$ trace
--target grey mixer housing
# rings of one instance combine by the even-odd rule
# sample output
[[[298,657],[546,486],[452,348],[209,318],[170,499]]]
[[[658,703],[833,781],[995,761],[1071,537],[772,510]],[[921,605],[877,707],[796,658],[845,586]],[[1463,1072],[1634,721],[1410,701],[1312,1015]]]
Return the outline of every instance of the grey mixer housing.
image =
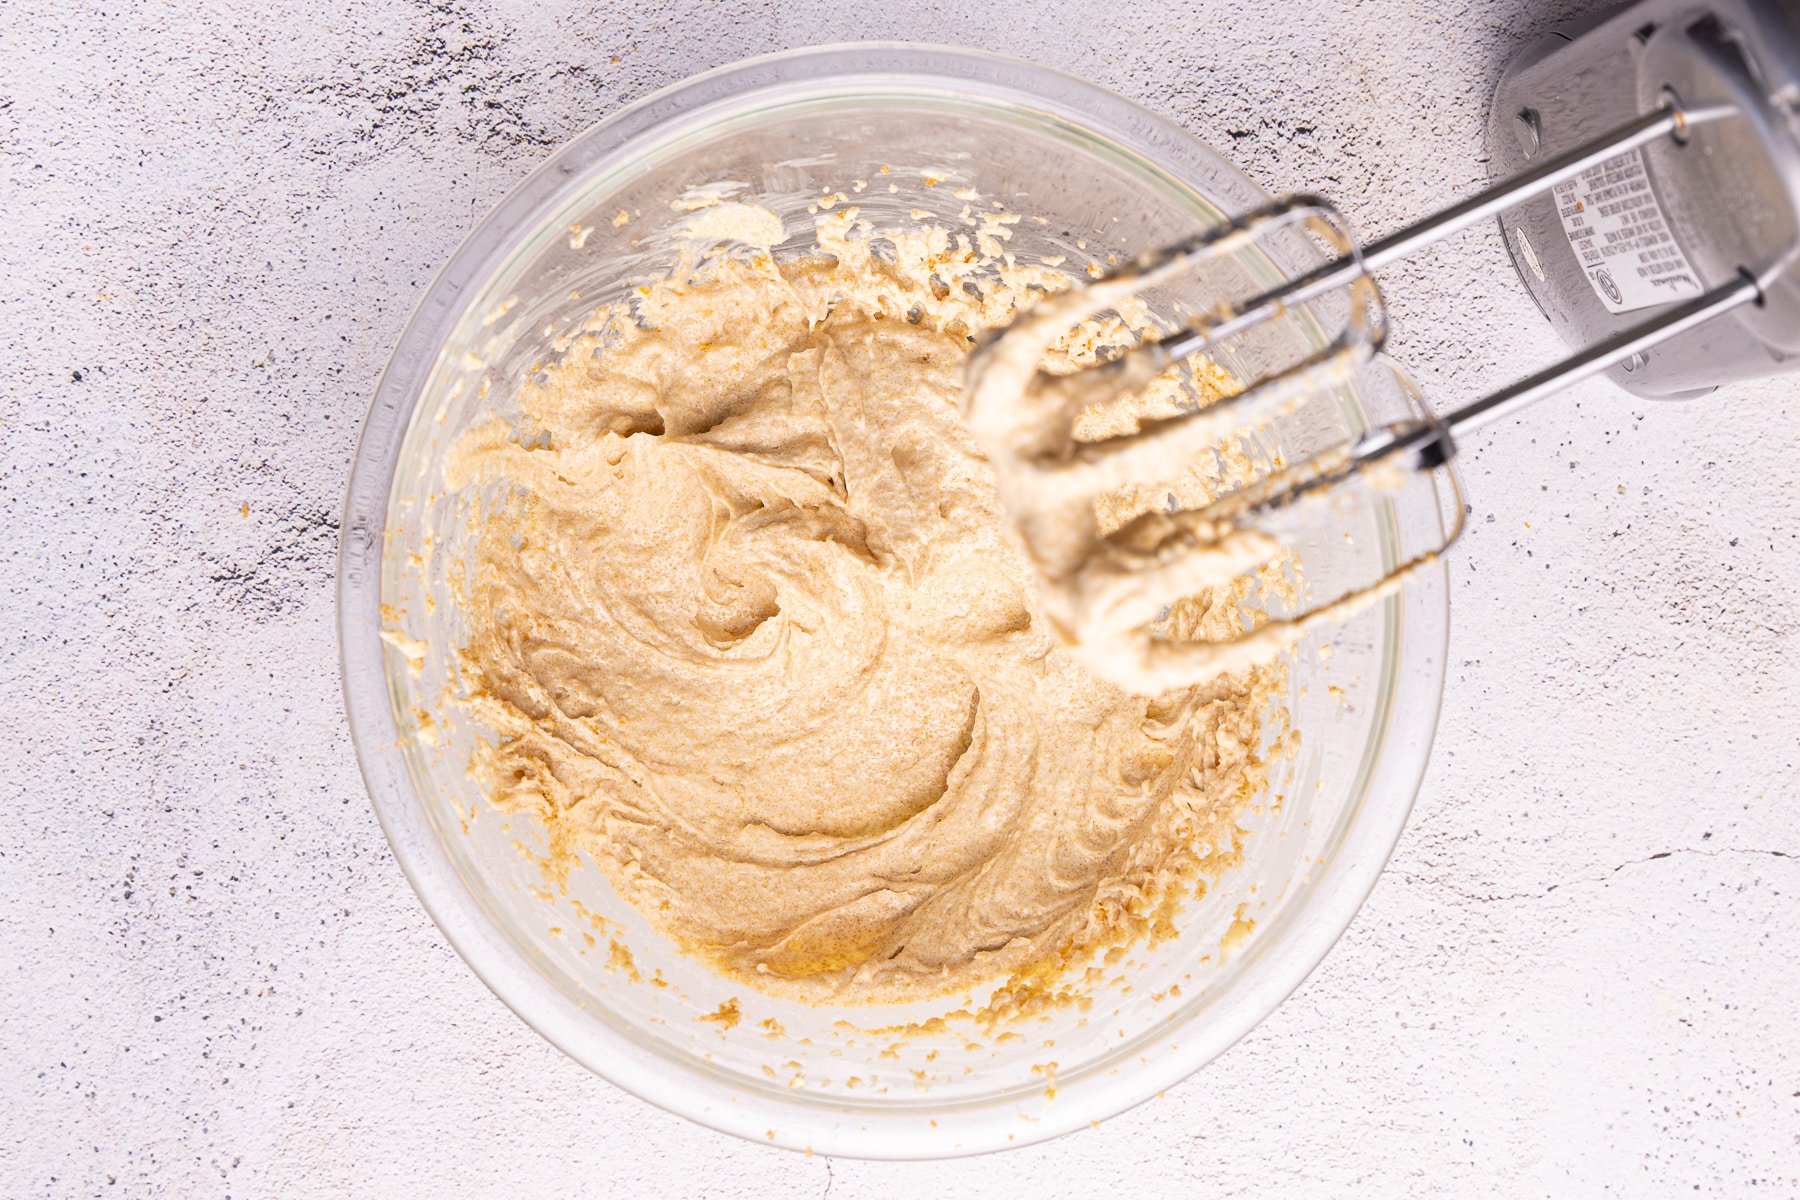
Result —
[[[1759,299],[1628,358],[1605,373],[1620,386],[1644,398],[1678,398],[1704,394],[1727,382],[1800,370],[1800,131],[1800,0],[1640,0],[1536,40],[1513,60],[1497,88],[1488,132],[1495,174],[1514,175],[1671,101],[1689,111],[1729,105],[1738,115],[1694,126],[1679,140],[1666,138],[1620,156],[1547,194],[1502,213],[1500,223],[1519,275],[1553,326],[1573,348],[1587,347],[1639,323],[1659,309],[1749,272],[1763,285]]]

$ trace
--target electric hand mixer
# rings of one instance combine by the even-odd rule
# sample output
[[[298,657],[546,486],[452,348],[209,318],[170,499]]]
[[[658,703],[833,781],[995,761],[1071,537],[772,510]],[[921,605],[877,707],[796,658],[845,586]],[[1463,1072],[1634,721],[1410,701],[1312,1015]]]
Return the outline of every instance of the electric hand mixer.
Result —
[[[1489,149],[1510,178],[1409,227],[1359,247],[1333,206],[1316,196],[1288,196],[1041,303],[989,338],[972,354],[965,414],[994,464],[1003,501],[1043,579],[1039,595],[1051,624],[1097,673],[1149,694],[1264,655],[1387,594],[1452,544],[1463,528],[1460,505],[1439,544],[1411,555],[1365,586],[1247,628],[1235,642],[1191,642],[1159,636],[1156,625],[1175,600],[1255,571],[1281,555],[1280,518],[1298,508],[1353,502],[1450,464],[1459,436],[1600,372],[1646,399],[1696,396],[1724,383],[1800,368],[1800,5],[1790,0],[1641,0],[1576,30],[1557,33],[1528,48],[1507,70],[1494,100]],[[1150,512],[1112,532],[1097,528],[1093,501],[1111,488],[1166,479],[1225,440],[1349,380],[1381,350],[1387,325],[1374,273],[1425,246],[1497,215],[1523,283],[1574,353],[1555,365],[1445,414],[1385,424],[1187,510]],[[1153,335],[1090,368],[1056,375],[1041,369],[1044,352],[1073,326],[1167,280],[1295,226],[1315,234],[1331,255],[1322,266]],[[1075,440],[1077,417],[1254,328],[1301,309],[1339,332],[1324,348],[1249,381],[1235,394],[1103,440]]]

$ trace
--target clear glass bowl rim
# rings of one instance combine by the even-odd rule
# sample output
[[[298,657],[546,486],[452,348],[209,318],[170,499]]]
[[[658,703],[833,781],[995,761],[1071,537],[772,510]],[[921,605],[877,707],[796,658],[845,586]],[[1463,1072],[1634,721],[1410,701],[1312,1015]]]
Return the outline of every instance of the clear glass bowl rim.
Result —
[[[1041,99],[1113,136],[1128,129],[1147,158],[1160,146],[1197,149],[1253,192],[1261,191],[1187,130],[1099,86],[1062,72],[983,51],[927,44],[871,42],[815,47],[747,59],[702,73],[640,98],[572,138],[509,193],[474,230],[426,288],[376,386],[348,480],[338,555],[338,626],[345,709],[355,750],[375,812],[402,871],[451,945],[495,994],[541,1036],[609,1082],[668,1111],[765,1145],[768,1128],[781,1129],[777,1144],[830,1154],[877,1159],[919,1159],[962,1156],[1035,1143],[1116,1115],[1164,1091],[1216,1058],[1274,1010],[1323,960],[1362,906],[1399,838],[1422,780],[1440,708],[1449,623],[1447,575],[1441,563],[1421,573],[1402,594],[1394,703],[1374,772],[1336,857],[1322,867],[1310,903],[1314,919],[1264,957],[1261,975],[1214,1009],[1204,1030],[1174,1023],[1162,1037],[1169,1050],[1075,1104],[1055,1104],[1043,1120],[1022,1133],[1010,1109],[979,1119],[962,1112],[952,1129],[894,1137],[876,1123],[853,1131],[821,1121],[817,1103],[755,1108],[728,1103],[715,1080],[670,1071],[668,1062],[595,1021],[525,962],[470,896],[439,843],[397,748],[400,731],[390,707],[380,615],[381,554],[401,442],[432,365],[464,310],[527,233],[599,164],[631,157],[633,142],[671,121],[699,121],[740,113],[771,91],[876,75],[947,85],[1011,105]]]

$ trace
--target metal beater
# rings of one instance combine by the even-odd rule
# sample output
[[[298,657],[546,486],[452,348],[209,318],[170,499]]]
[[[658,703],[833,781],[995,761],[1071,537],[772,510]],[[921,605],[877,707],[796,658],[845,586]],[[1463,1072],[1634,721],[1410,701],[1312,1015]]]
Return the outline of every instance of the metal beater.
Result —
[[[1041,303],[973,352],[964,412],[994,463],[1003,501],[1043,578],[1041,601],[1052,626],[1096,671],[1133,690],[1155,693],[1267,655],[1395,590],[1411,572],[1442,554],[1462,531],[1458,512],[1440,544],[1406,558],[1373,584],[1256,625],[1235,641],[1198,643],[1159,637],[1155,624],[1180,597],[1245,576],[1282,552],[1269,518],[1358,489],[1397,487],[1408,475],[1448,468],[1459,435],[1509,415],[1575,382],[1603,372],[1640,397],[1703,395],[1721,383],[1800,369],[1800,2],[1643,0],[1529,47],[1504,74],[1489,130],[1494,160],[1515,172],[1501,183],[1397,232],[1359,246],[1334,208],[1320,197],[1292,195]],[[1374,273],[1421,248],[1497,215],[1521,279],[1573,351],[1564,361],[1445,414],[1391,423],[1185,511],[1151,513],[1108,533],[1095,526],[1094,499],[1125,484],[1164,481],[1226,438],[1350,379],[1382,348],[1387,324]],[[1100,365],[1065,375],[1041,370],[1044,351],[1076,324],[1138,293],[1295,225],[1311,231],[1331,255],[1325,265],[1121,351]],[[1075,441],[1077,416],[1262,323],[1331,299],[1338,334],[1323,350],[1248,382],[1237,394],[1102,441]]]

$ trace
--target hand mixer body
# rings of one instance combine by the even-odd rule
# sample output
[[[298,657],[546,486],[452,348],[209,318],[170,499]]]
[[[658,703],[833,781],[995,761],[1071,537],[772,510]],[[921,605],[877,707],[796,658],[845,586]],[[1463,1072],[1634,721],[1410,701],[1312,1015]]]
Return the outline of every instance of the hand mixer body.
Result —
[[[1627,152],[1544,195],[1501,213],[1500,225],[1521,280],[1561,337],[1575,350],[1594,345],[1644,319],[1648,310],[1694,297],[1747,269],[1763,283],[1761,300],[1634,355],[1605,372],[1618,385],[1646,399],[1702,395],[1725,383],[1800,369],[1800,272],[1791,268],[1800,240],[1800,4],[1762,0],[1639,0],[1580,26],[1558,31],[1530,45],[1509,66],[1496,90],[1489,127],[1491,160],[1498,175],[1514,175],[1672,100],[1689,109],[1728,105],[1741,115],[1695,128],[1681,141],[1666,140]]]

